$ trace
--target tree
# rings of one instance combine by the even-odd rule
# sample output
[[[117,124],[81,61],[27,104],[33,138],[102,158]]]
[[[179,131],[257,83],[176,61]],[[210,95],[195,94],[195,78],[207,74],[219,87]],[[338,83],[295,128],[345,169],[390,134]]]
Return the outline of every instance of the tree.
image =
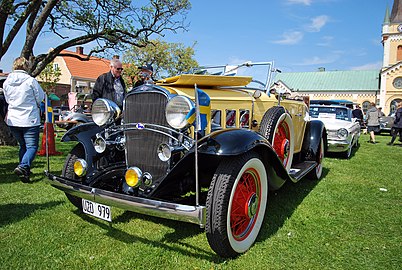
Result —
[[[39,79],[41,87],[49,94],[50,92],[54,90],[57,83],[60,80],[61,72],[60,68],[56,67],[55,69],[53,62],[46,65],[46,66],[39,75]]]
[[[130,46],[143,47],[149,42],[149,37],[154,34],[161,35],[168,31],[173,32],[186,29],[185,21],[186,15],[191,6],[189,0],[151,0],[147,1],[115,0],[34,0],[29,1],[19,0],[0,0],[0,61],[7,52],[15,40],[18,33],[25,30],[25,40],[20,55],[29,60],[29,69],[28,73],[34,77],[38,76],[45,67],[54,60],[56,56],[68,56],[77,58],[81,60],[89,60],[92,55],[99,53],[105,53],[111,49],[118,51]],[[57,40],[59,45],[45,53],[34,55],[33,50],[38,39],[42,34],[51,35],[53,40]],[[87,44],[92,42],[97,43],[87,55],[82,57],[74,54],[60,53],[67,48]],[[0,142],[7,140],[4,120],[0,119]],[[140,7],[139,2],[147,3]]]
[[[0,49],[0,60],[6,54],[17,35],[26,25],[25,34],[25,40],[20,55],[28,59],[30,63],[29,73],[35,77],[58,55],[75,57],[81,60],[89,60],[90,56],[97,53],[106,52],[110,49],[118,51],[122,50],[128,46],[143,47],[148,43],[149,38],[152,34],[161,35],[167,31],[175,32],[180,29],[186,29],[184,22],[187,12],[191,6],[189,0],[150,0],[144,6],[138,5],[140,1],[122,0],[33,0],[29,1],[15,0],[0,0],[0,37],[2,42]],[[41,34],[53,35],[54,39],[60,40],[60,44],[48,52],[34,55],[33,50],[35,44]],[[86,44],[92,42],[96,43],[87,56],[81,57],[76,55],[62,54],[62,50],[75,46]],[[10,29],[6,35],[6,27]]]
[[[157,39],[151,41],[146,47],[133,47],[129,50],[127,50],[123,57],[125,65],[125,69],[124,76],[128,85],[132,86],[135,82],[139,71],[137,66],[141,66],[144,64],[151,64],[154,70],[153,75],[154,79],[158,79],[169,76],[174,76],[182,73],[189,72],[192,68],[199,67],[197,62],[194,58],[194,45],[190,47],[186,47],[181,43],[169,43]]]

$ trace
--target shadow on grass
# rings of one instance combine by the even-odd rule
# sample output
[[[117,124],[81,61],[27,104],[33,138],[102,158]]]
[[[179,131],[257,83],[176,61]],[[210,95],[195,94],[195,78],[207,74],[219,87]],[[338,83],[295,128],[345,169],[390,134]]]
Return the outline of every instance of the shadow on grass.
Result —
[[[223,263],[228,260],[217,255],[212,250],[208,250],[180,241],[181,239],[185,239],[201,233],[204,234],[204,230],[200,229],[197,225],[144,215],[127,211],[114,219],[112,224],[108,224],[86,215],[76,209],[75,214],[79,216],[84,220],[100,227],[107,231],[107,235],[122,242],[127,243],[139,242],[159,248],[175,251],[184,255],[206,260],[219,264]],[[269,193],[268,203],[265,222],[258,237],[257,242],[264,241],[276,233],[299,205],[317,184],[319,181],[304,179],[297,183],[287,183],[278,191]],[[174,231],[165,235],[161,241],[154,241],[135,235],[130,234],[120,229],[114,228],[113,224],[128,222],[133,219],[138,219],[145,220],[171,228]],[[323,168],[323,178],[327,175],[330,170]]]
[[[352,151],[350,157],[348,158],[345,157],[345,153],[343,152],[328,152],[326,153],[326,157],[333,158],[345,159],[345,160],[353,158],[360,147],[360,143],[362,142],[359,142],[358,146],[352,148]]]
[[[17,222],[26,218],[33,214],[35,211],[45,209],[52,208],[64,203],[64,201],[54,201],[41,204],[12,204],[0,205],[0,210],[1,216],[0,223],[0,227],[13,223]]]
[[[280,189],[274,192],[270,192],[268,200],[264,223],[256,242],[264,241],[277,233],[278,230],[283,227],[285,221],[290,218],[297,207],[301,204],[304,199],[314,188],[318,184],[320,180],[311,180],[305,178],[296,183],[293,183],[289,181]],[[323,170],[322,179],[330,172],[324,166]]]
[[[131,219],[137,218],[157,223],[174,229],[175,232],[165,235],[164,239],[160,241],[155,241],[135,235],[130,234],[120,229],[113,227],[113,223],[108,224],[93,218],[84,214],[78,210],[74,210],[75,213],[84,220],[98,226],[107,231],[107,235],[112,238],[128,244],[139,242],[154,247],[168,250],[172,250],[186,256],[190,256],[195,258],[207,260],[216,263],[221,263],[226,260],[216,255],[213,251],[203,249],[195,246],[180,242],[179,239],[183,239],[203,232],[195,225],[182,222],[177,222],[148,216],[130,212],[127,211],[114,220],[115,223],[126,222]],[[186,248],[179,247],[181,246],[186,246]],[[171,243],[165,243],[166,240]],[[180,246],[173,244],[175,243],[179,244]],[[195,250],[193,252],[189,249]]]

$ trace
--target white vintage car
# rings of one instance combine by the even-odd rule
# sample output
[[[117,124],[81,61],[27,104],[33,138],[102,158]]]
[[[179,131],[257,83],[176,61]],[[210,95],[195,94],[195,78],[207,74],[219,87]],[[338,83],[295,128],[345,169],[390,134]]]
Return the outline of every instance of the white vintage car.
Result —
[[[355,118],[352,118],[352,110],[348,107],[337,105],[320,105],[310,104],[310,118],[316,118],[322,121],[325,125],[327,133],[327,140],[328,144],[327,151],[341,153],[346,158],[350,158],[353,147],[357,147],[361,131],[360,125]]]

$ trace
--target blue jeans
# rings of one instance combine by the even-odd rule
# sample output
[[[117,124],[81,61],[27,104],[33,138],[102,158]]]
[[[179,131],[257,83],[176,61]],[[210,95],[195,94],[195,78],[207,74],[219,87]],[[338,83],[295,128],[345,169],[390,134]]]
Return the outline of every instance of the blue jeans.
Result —
[[[19,143],[19,158],[20,166],[26,169],[30,169],[32,163],[36,155],[38,149],[40,126],[26,127],[17,127],[9,126],[10,130],[13,135]]]

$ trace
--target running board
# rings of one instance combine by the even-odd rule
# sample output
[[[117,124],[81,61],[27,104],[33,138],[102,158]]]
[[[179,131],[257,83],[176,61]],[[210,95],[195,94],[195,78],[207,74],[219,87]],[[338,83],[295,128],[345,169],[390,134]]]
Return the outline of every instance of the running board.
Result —
[[[297,182],[311,171],[317,166],[317,162],[313,161],[305,161],[300,163],[294,164],[294,166],[290,169],[289,174],[290,175],[293,182]]]

